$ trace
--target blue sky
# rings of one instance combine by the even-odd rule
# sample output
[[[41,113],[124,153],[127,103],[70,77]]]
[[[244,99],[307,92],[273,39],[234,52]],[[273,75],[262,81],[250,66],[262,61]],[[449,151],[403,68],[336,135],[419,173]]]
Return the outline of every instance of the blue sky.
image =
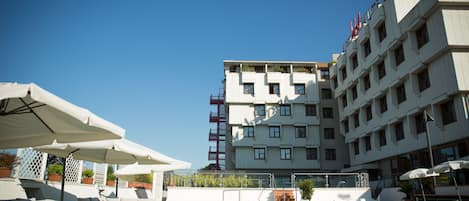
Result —
[[[98,1],[91,0],[75,1],[0,1],[0,81],[27,83],[33,82],[72,103],[84,107],[127,130],[126,138],[181,160],[192,162],[194,168],[200,168],[208,164],[209,96],[220,88],[223,77],[223,59],[261,60],[285,60],[330,61],[331,54],[340,51],[345,40],[349,34],[349,24],[359,11],[365,11],[375,0],[334,0],[322,1],[306,0],[302,1],[290,0],[182,1],[132,1],[128,0]]]

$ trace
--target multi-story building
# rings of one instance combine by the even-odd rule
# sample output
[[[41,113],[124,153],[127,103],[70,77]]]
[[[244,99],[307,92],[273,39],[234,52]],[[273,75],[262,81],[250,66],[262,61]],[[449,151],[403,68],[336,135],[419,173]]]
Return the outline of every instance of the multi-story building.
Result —
[[[336,103],[332,96],[332,92],[326,80],[329,76],[327,64],[312,62],[274,61],[244,61],[228,60],[224,62],[225,80],[225,109],[227,127],[226,142],[226,169],[250,172],[273,172],[278,186],[289,185],[291,173],[306,171],[336,171],[342,169],[348,163],[347,156],[348,155],[343,136],[339,134],[337,122],[338,115]]]
[[[346,43],[343,51],[337,59],[337,63],[331,67],[331,84],[334,89],[334,97],[339,100],[340,131],[344,136],[349,149],[351,165],[346,171],[369,171],[371,178],[394,178],[411,169],[418,167],[431,167],[427,145],[426,133],[429,133],[435,164],[449,160],[457,159],[469,154],[469,67],[469,0],[389,0],[378,4],[371,8],[361,28]],[[434,120],[429,117],[427,122],[424,113],[428,113]],[[469,175],[466,173],[466,184]]]

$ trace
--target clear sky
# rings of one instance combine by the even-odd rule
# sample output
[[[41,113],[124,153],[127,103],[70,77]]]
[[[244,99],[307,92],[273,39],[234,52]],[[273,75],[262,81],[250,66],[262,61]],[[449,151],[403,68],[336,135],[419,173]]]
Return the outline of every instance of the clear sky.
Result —
[[[202,0],[173,1],[121,0],[104,1],[100,0],[64,1],[28,1],[6,0],[0,2],[0,81],[27,83],[34,82],[45,89],[126,129],[126,138],[178,159],[192,162],[194,168],[200,168],[208,164],[209,96],[218,92],[223,78],[223,59],[261,60],[297,60],[329,62],[332,53],[341,51],[343,43],[349,34],[349,24],[359,11],[365,12],[375,0],[261,0],[208,1]]]

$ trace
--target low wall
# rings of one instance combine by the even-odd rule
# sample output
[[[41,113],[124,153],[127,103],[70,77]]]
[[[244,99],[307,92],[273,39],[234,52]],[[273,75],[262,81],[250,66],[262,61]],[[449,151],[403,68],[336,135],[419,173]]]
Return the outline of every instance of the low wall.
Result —
[[[195,188],[173,187],[169,187],[167,194],[167,201],[250,201],[254,200],[259,201],[275,201],[273,190],[269,188],[263,189],[250,189],[228,188]],[[371,192],[369,188],[315,188],[311,201],[339,201],[343,200],[352,201],[374,201],[371,197]],[[297,198],[296,200],[301,200],[301,193],[297,190],[296,194]]]

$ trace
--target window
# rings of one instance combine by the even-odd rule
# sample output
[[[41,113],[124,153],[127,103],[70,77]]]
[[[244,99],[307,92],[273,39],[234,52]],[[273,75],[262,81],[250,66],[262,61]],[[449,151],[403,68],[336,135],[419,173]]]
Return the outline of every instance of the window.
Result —
[[[353,100],[357,99],[358,95],[357,89],[357,85],[353,85],[351,88],[352,96],[352,100]]]
[[[322,99],[332,99],[332,90],[327,88],[323,88],[322,87],[321,92]]]
[[[406,100],[406,96],[405,87],[404,83],[396,87],[397,103],[399,104],[405,101]]]
[[[256,73],[264,73],[265,71],[265,67],[263,66],[254,66],[254,69]]]
[[[371,139],[369,135],[364,137],[365,147],[365,151],[370,151],[371,149]]]
[[[281,148],[280,151],[280,159],[283,160],[291,160],[291,148]]]
[[[420,27],[420,28],[416,30],[415,34],[416,34],[417,43],[417,47],[420,49],[422,47],[427,43],[429,42],[429,38],[427,29],[426,24],[425,24]]]
[[[403,140],[404,138],[404,131],[403,124],[402,122],[398,122],[394,124],[394,129],[396,140],[397,141]]]
[[[290,116],[291,114],[291,105],[280,105],[280,116]]]
[[[317,154],[317,148],[306,148],[306,160],[316,160],[318,159]]]
[[[364,88],[366,92],[370,87],[371,87],[369,74],[368,74],[364,76],[363,78]]]
[[[342,105],[344,109],[347,105],[347,98],[346,93],[341,97],[342,99]]]
[[[306,104],[305,107],[305,115],[308,116],[315,116],[317,115],[316,110],[316,105],[314,104]]]
[[[426,123],[424,117],[424,113],[419,113],[414,116],[416,132],[417,134],[422,133],[426,131]]]
[[[372,115],[372,108],[370,103],[368,106],[367,105],[365,109],[366,113],[366,120],[369,121],[373,118]]]
[[[398,46],[394,51],[395,62],[396,66],[397,66],[402,63],[405,59],[404,50],[402,44]]]
[[[229,68],[229,72],[238,72],[238,70],[239,66],[235,65],[234,66],[230,66]]]
[[[359,155],[359,141],[357,140],[353,142],[354,152],[355,155]]]
[[[363,49],[365,57],[367,57],[371,52],[371,48],[369,39],[365,39],[367,40],[363,43]]]
[[[342,125],[343,124],[345,134],[346,133],[350,132],[349,131],[349,124],[348,119],[347,117],[344,121],[343,119]]]
[[[382,62],[377,65],[378,78],[381,79],[384,77],[385,77],[386,73],[385,64],[383,60]]]
[[[243,84],[244,88],[244,94],[247,94],[254,95],[254,83],[245,83]]]
[[[386,112],[388,108],[387,107],[387,96],[385,95],[379,98],[380,109],[380,113],[382,113]]]
[[[336,150],[334,149],[325,149],[325,156],[326,154],[325,160],[336,160]]]
[[[244,126],[243,129],[243,136],[246,137],[254,137],[254,127],[252,126]]]
[[[265,148],[254,148],[254,159],[257,160],[265,160]]]
[[[347,72],[345,67],[344,66],[341,70],[342,77],[342,81],[346,79],[347,77]]]
[[[421,92],[430,87],[430,81],[427,68],[417,74],[419,89],[420,93]]]
[[[352,71],[353,70],[355,70],[358,66],[358,61],[357,54],[354,54],[351,58]]]
[[[382,129],[378,131],[379,143],[380,146],[385,146],[387,143],[385,130],[383,129]]]
[[[295,134],[296,138],[305,138],[306,136],[306,126],[295,126]]]
[[[383,23],[379,25],[377,29],[379,42],[382,42],[386,37],[387,36],[385,23],[383,21]]]
[[[328,119],[332,119],[333,117],[333,109],[328,107],[324,107],[323,110],[323,118]]]
[[[269,126],[269,137],[272,138],[280,138],[280,126]]]
[[[338,82],[337,77],[334,77],[333,80],[333,87],[335,90],[338,86]]]
[[[279,85],[278,83],[270,83],[269,86],[269,94],[274,94],[278,95],[280,94],[280,90]]]
[[[265,105],[263,104],[256,104],[255,107],[255,115],[260,116],[264,116],[266,115],[265,110]]]
[[[321,69],[320,72],[321,78],[324,79],[330,79],[329,69]]]
[[[324,128],[324,138],[327,139],[335,139],[335,132],[334,128]]]
[[[357,128],[360,126],[359,113],[359,111],[355,112],[353,115],[354,123],[354,127]]]
[[[440,106],[440,110],[441,112],[443,125],[446,125],[456,121],[456,116],[454,108],[454,105],[452,100],[446,102],[441,104]]]
[[[294,84],[295,94],[304,95],[305,93],[305,84]]]

